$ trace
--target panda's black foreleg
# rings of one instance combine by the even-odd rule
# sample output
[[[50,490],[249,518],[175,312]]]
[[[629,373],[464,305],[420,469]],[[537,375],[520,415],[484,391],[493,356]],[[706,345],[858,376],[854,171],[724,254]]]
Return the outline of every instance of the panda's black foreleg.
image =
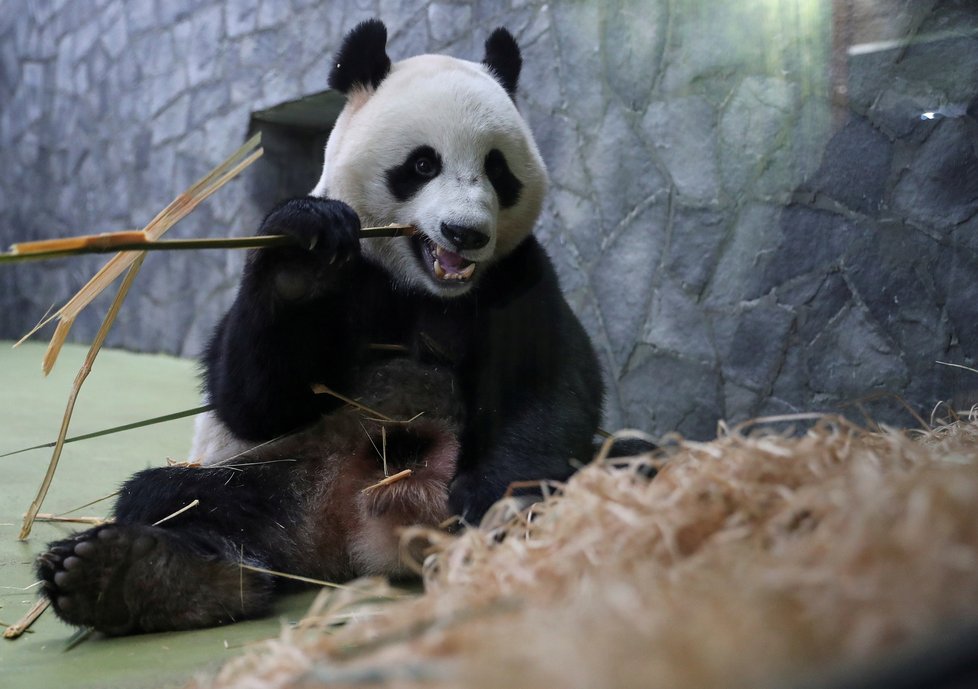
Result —
[[[357,339],[348,330],[348,313],[356,300],[351,298],[349,277],[360,258],[359,238],[360,222],[354,211],[343,202],[313,197],[290,199],[272,210],[261,225],[260,234],[287,234],[297,238],[297,246],[255,250],[249,256],[236,299],[215,333],[204,357],[206,390],[218,416],[237,437],[254,440],[267,440],[305,425],[339,403],[328,396],[315,396],[309,388],[311,382],[323,382],[340,390],[348,386]]]
[[[286,528],[291,516],[275,499],[276,478],[257,468],[238,472],[224,468],[202,469],[170,468],[142,471],[125,484],[115,511],[115,523],[99,526],[54,543],[38,559],[37,570],[55,612],[67,622],[112,634],[175,630],[217,625],[261,614],[267,609],[274,587],[271,575],[244,568],[242,564],[272,569],[288,558],[291,542]],[[196,500],[200,502],[179,515],[165,519]]]

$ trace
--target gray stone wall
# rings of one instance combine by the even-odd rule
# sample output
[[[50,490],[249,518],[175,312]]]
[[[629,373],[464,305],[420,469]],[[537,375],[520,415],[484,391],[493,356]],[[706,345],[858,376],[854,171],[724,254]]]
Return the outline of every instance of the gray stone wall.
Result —
[[[721,418],[735,421],[755,415],[831,409],[881,393],[896,393],[925,415],[940,398],[974,403],[978,376],[934,363],[939,360],[974,366],[978,358],[978,13],[973,2],[925,0],[617,0],[612,2],[333,0],[19,2],[8,0],[0,14],[0,242],[138,227],[246,138],[251,113],[325,89],[330,57],[345,31],[364,18],[380,16],[391,30],[389,51],[394,59],[428,51],[479,59],[484,36],[496,25],[509,26],[525,49],[520,106],[537,136],[554,182],[538,232],[556,262],[566,293],[601,352],[608,383],[608,423],[707,438]],[[133,349],[196,355],[233,293],[243,257],[237,252],[151,256],[108,342]],[[81,285],[101,261],[91,258],[0,269],[0,337],[15,338]],[[269,201],[269,169],[256,166],[172,230],[172,237],[252,233]],[[105,308],[104,300],[79,320],[72,337],[89,341]],[[910,419],[893,401],[867,406],[876,417],[906,424]]]

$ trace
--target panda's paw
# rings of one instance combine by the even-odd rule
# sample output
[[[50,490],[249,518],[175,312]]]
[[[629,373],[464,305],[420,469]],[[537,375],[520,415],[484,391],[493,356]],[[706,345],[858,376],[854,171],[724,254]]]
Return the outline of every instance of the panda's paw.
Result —
[[[285,234],[296,238],[301,247],[313,253],[323,263],[330,265],[342,265],[359,254],[360,250],[359,242],[361,223],[355,211],[348,205],[340,201],[309,196],[287,200],[275,207],[264,220],[260,234]]]
[[[43,583],[43,593],[49,598],[56,614],[70,624],[92,628],[110,634],[124,634],[136,631],[138,611],[132,608],[135,603],[126,592],[134,585],[132,567],[158,549],[159,541],[151,532],[151,527],[119,527],[112,525],[104,525],[77,534],[67,539],[49,544],[49,550],[37,558],[37,572]]]

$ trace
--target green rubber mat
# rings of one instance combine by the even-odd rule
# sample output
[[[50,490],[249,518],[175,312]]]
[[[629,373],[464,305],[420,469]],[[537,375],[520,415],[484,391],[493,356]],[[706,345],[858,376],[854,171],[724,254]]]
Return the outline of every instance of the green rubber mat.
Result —
[[[277,636],[283,621],[295,621],[306,611],[314,592],[284,598],[272,617],[209,630],[115,638],[94,636],[68,649],[74,629],[60,622],[49,610],[18,640],[0,639],[0,685],[39,689],[135,688],[180,686],[196,672],[214,670],[252,642]],[[169,357],[105,350],[99,356],[77,402],[68,436],[76,435],[199,406],[195,362]],[[189,448],[193,419],[187,418],[66,445],[42,513],[62,513],[113,492],[131,473],[144,468],[164,465],[168,457],[183,461]],[[10,342],[0,342],[0,453],[55,440],[71,385],[88,348],[66,345],[55,370],[46,378],[40,373],[44,344],[31,343],[12,350]],[[37,522],[27,542],[17,541],[23,515],[36,493],[52,450],[40,449],[0,459],[0,623],[14,624],[38,598],[32,561],[45,545],[83,526]],[[106,500],[76,513],[81,516],[106,517],[113,501]]]

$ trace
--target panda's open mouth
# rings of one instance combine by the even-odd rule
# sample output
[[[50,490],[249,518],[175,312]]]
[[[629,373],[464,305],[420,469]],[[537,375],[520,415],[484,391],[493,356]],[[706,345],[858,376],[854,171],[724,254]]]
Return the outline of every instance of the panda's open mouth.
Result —
[[[414,235],[412,239],[421,262],[432,276],[439,282],[460,284],[468,281],[473,276],[476,264],[455,253],[443,248],[419,232]]]

